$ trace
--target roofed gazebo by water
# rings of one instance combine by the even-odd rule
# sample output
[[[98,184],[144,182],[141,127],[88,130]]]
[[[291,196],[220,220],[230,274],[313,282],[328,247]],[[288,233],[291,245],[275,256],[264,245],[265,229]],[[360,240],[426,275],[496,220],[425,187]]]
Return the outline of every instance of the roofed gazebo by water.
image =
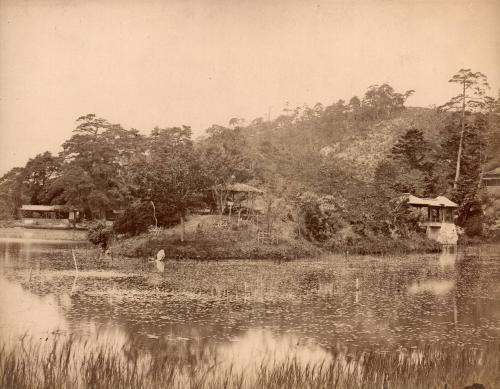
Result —
[[[426,228],[426,233],[428,238],[443,244],[456,244],[458,239],[458,233],[454,222],[455,216],[455,211],[458,205],[444,196],[439,196],[435,198],[421,198],[406,193],[404,196],[408,204],[416,209],[420,216],[420,225]]]

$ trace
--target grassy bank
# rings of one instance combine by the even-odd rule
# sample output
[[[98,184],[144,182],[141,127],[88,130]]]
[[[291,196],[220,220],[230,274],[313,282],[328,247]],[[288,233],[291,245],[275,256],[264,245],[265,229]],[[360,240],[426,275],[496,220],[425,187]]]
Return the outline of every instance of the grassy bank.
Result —
[[[248,226],[235,227],[231,228],[220,228],[210,227],[200,231],[188,231],[182,243],[178,231],[164,231],[158,234],[150,233],[130,238],[115,240],[112,246],[112,251],[114,255],[139,258],[153,257],[159,250],[164,249],[167,258],[182,259],[216,260],[233,259],[257,259],[290,260],[309,257],[322,254],[322,250],[305,240],[298,240],[281,235],[277,235],[277,241],[273,244],[265,244],[257,242],[257,231]]]
[[[392,238],[384,236],[375,236],[370,238],[366,237],[358,239],[354,241],[332,242],[327,242],[326,247],[329,251],[340,253],[347,253],[359,255],[378,255],[401,254],[432,253],[437,253],[442,251],[442,245],[423,236],[418,234],[405,238]]]
[[[0,344],[0,387],[22,389],[64,389],[179,388],[206,389],[225,388],[229,389],[328,388],[334,389],[389,388],[409,389],[422,388],[441,388],[459,389],[474,382],[480,382],[488,388],[495,388],[500,379],[500,349],[497,343],[483,348],[466,348],[455,345],[434,345],[408,350],[403,349],[390,352],[358,352],[350,354],[332,349],[323,359],[308,362],[294,356],[277,359],[271,353],[244,366],[236,359],[232,361],[222,360],[217,347],[197,342],[161,342],[149,349],[144,349],[130,340],[123,347],[101,346],[91,346],[89,341],[69,338],[50,344],[31,338],[23,338],[12,344]]]
[[[167,258],[182,259],[216,260],[233,259],[261,259],[290,260],[309,257],[320,254],[322,251],[308,242],[294,241],[281,241],[277,244],[270,245],[258,244],[256,239],[238,239],[240,234],[227,233],[222,237],[216,237],[213,233],[209,236],[189,237],[183,242],[177,237],[171,236],[143,235],[139,237],[117,241],[112,246],[113,255],[138,258],[147,258],[155,256],[158,251],[163,249]]]
[[[441,251],[441,245],[427,239],[403,239],[399,240],[387,239],[371,239],[361,240],[353,244],[338,244],[328,247],[319,247],[306,240],[281,239],[275,244],[257,244],[257,237],[251,237],[230,231],[222,233],[212,232],[208,235],[198,236],[188,236],[183,243],[178,236],[166,235],[144,234],[140,236],[115,241],[112,247],[113,254],[126,257],[141,258],[147,258],[155,256],[158,251],[164,249],[167,258],[180,259],[214,260],[235,259],[252,259],[291,260],[321,255],[328,253],[363,255],[379,255],[425,253],[436,253]]]
[[[422,236],[418,235],[403,239],[394,239],[387,237],[360,238],[353,241],[334,241],[315,244],[303,238],[297,239],[293,230],[295,226],[281,225],[275,232],[276,241],[272,244],[259,243],[257,239],[258,232],[256,226],[244,224],[223,228],[216,228],[216,218],[204,218],[205,228],[196,229],[196,223],[192,223],[188,226],[185,241],[181,241],[179,227],[155,233],[148,233],[133,237],[117,239],[113,242],[112,248],[113,254],[126,257],[141,258],[153,257],[159,250],[164,249],[167,258],[182,259],[216,260],[233,259],[255,259],[288,260],[311,257],[329,253],[366,255],[377,255],[423,253],[433,253],[441,251],[441,245]]]

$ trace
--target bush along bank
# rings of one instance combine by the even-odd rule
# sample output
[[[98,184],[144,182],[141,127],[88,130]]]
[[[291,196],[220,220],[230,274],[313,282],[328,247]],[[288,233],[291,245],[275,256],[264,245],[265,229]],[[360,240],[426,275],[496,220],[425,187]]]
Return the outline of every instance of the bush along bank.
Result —
[[[166,258],[182,260],[186,259],[203,260],[248,259],[277,260],[283,261],[315,257],[329,253],[361,255],[375,255],[441,252],[441,245],[422,236],[415,236],[397,239],[383,236],[379,237],[364,237],[360,239],[324,242],[320,244],[301,239],[294,239],[278,238],[277,244],[259,244],[254,235],[244,234],[238,231],[220,231],[216,230],[202,236],[188,235],[183,243],[177,235],[147,233],[135,237],[118,239],[113,242],[111,249],[114,255],[136,258],[153,258],[160,250],[164,250]]]
[[[328,247],[329,251],[361,255],[375,255],[398,254],[427,253],[437,253],[442,251],[442,245],[423,236],[416,236],[401,238],[393,238],[384,236],[368,237],[364,237],[355,241],[334,242]]]
[[[202,235],[188,235],[183,243],[177,235],[168,235],[164,233],[157,234],[151,233],[144,234],[134,237],[122,239],[116,239],[110,248],[114,255],[137,258],[153,258],[159,250],[164,250],[166,258],[177,259],[211,260],[244,259],[291,260],[316,256],[323,254],[323,250],[307,241],[278,238],[276,244],[268,244],[258,243],[256,235],[243,233],[239,231],[215,231]]]
[[[363,255],[401,254],[439,252],[441,248],[440,244],[427,238],[425,231],[420,225],[419,215],[413,212],[406,202],[399,199],[393,195],[382,194],[377,192],[373,192],[362,200],[355,198],[360,203],[356,206],[347,206],[345,200],[342,196],[324,195],[320,196],[313,193],[305,193],[299,199],[301,235],[325,250],[338,253],[349,253]]]

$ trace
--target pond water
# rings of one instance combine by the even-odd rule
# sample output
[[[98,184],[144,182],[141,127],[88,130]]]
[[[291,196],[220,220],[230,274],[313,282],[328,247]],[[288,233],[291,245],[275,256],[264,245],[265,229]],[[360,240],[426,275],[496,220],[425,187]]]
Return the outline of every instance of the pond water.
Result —
[[[239,360],[253,361],[272,350],[274,357],[279,358],[295,353],[305,360],[327,359],[331,349],[386,352],[423,347],[437,343],[477,348],[500,344],[500,247],[491,246],[466,253],[451,249],[435,255],[415,255],[380,257],[350,257],[334,256],[316,259],[281,263],[262,261],[179,262],[169,261],[163,263],[101,258],[97,252],[78,242],[51,242],[3,239],[0,243],[0,339],[16,339],[27,334],[44,340],[74,334],[91,337],[114,347],[122,345],[132,338],[147,349],[162,341],[184,342],[193,341],[216,345],[224,357],[237,355]],[[78,266],[76,272],[72,249]]]

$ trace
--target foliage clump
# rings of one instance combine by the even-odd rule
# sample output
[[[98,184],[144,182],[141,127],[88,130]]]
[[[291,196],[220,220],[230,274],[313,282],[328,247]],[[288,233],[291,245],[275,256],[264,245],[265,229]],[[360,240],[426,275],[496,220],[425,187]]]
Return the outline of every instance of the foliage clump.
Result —
[[[500,101],[486,96],[487,82],[484,74],[462,69],[450,81],[461,87],[461,93],[437,109],[423,108],[407,108],[405,104],[414,91],[398,92],[388,84],[372,85],[361,97],[353,96],[347,104],[343,99],[326,106],[320,103],[292,108],[287,103],[282,113],[274,119],[256,118],[245,125],[242,118],[233,117],[227,127],[213,124],[202,138],[194,140],[189,126],[154,128],[147,137],[135,129],[127,130],[93,114],[79,117],[71,138],[64,142],[59,156],[43,153],[30,160],[25,167],[15,168],[0,178],[0,219],[18,218],[17,211],[21,204],[56,204],[79,210],[90,220],[103,219],[119,211],[113,230],[120,234],[135,235],[148,231],[150,226],[167,227],[176,222],[181,224],[181,242],[184,238],[184,224],[191,211],[209,209],[221,217],[232,203],[227,188],[237,183],[248,183],[265,190],[263,212],[267,214],[267,230],[272,230],[274,221],[288,212],[289,224],[297,224],[297,234],[324,247],[334,247],[371,242],[373,247],[385,239],[410,239],[422,233],[407,206],[393,203],[406,192],[422,197],[445,196],[459,204],[456,222],[470,236],[485,237],[494,233],[492,227],[498,217],[498,195],[493,195],[482,186],[483,173],[500,165]]]
[[[119,234],[124,234],[132,236],[147,232],[152,227],[157,225],[165,227],[173,226],[178,220],[176,215],[172,210],[172,209],[160,203],[154,206],[151,202],[143,202],[139,201],[132,204],[126,208],[122,214],[117,217],[113,224],[113,231]]]
[[[88,238],[90,242],[99,247],[104,251],[108,248],[111,239],[113,235],[111,227],[106,226],[105,222],[99,221],[91,226],[88,230]]]

